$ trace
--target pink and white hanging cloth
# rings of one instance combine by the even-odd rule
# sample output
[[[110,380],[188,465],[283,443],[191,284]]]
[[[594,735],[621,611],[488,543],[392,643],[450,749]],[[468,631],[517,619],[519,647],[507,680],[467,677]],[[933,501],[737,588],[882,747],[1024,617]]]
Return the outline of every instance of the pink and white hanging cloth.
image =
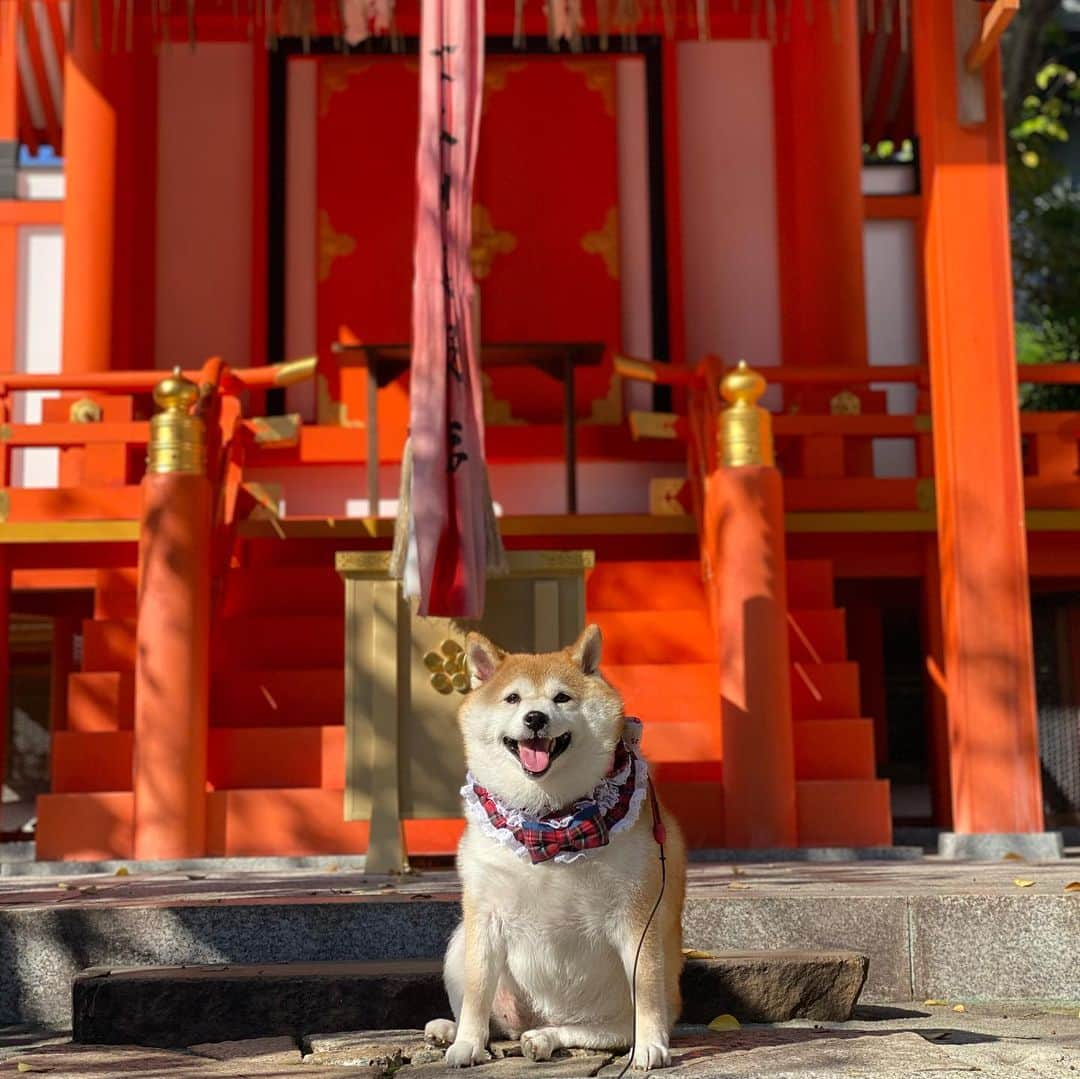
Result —
[[[420,48],[420,125],[417,158],[417,204],[413,296],[413,347],[410,390],[410,438],[411,478],[406,474],[409,555],[405,570],[406,592],[420,596],[420,614],[479,618],[483,611],[486,574],[489,565],[500,566],[504,557],[493,519],[484,456],[482,389],[472,313],[475,287],[470,264],[472,194],[482,103],[484,63],[484,0],[423,0]]]

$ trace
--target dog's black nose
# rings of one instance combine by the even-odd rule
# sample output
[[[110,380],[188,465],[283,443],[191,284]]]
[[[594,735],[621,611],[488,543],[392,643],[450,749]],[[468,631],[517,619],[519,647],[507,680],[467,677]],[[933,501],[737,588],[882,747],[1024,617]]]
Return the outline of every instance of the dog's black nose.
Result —
[[[537,711],[530,711],[524,718],[525,725],[534,733],[538,733],[549,721],[548,716],[541,712]]]

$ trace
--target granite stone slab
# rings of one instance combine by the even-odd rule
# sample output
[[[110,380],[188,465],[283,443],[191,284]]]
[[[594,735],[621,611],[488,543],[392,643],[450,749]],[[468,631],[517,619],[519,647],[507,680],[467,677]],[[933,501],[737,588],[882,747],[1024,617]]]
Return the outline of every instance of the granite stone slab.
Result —
[[[707,1024],[719,1014],[730,1014],[746,1022],[779,1022],[796,1018],[838,1021],[850,1018],[867,977],[868,957],[849,952],[780,951],[776,952],[755,952],[689,960],[684,967],[682,978],[682,1022]]]
[[[397,1066],[436,1059],[434,1051],[409,1041],[409,1030],[451,1014],[438,961],[402,961],[396,962],[112,968],[95,968],[77,975],[73,987],[73,1037],[76,1042],[92,1044],[134,1044],[179,1047],[254,1038],[302,1034],[315,1028],[358,1027],[383,1033],[310,1034],[306,1044],[311,1061],[324,1064]],[[834,1020],[849,1019],[865,979],[867,959],[851,953],[784,952],[702,956],[688,959],[683,970],[684,1019],[705,1024],[719,1014],[732,1014],[747,1022],[776,1022],[798,1017]]]
[[[864,991],[868,998],[881,1001],[911,1000],[911,966],[909,948],[907,901],[904,897],[860,896],[847,899],[818,896],[787,897],[773,894],[755,895],[739,893],[738,897],[702,897],[687,903],[683,920],[685,947],[710,951],[796,951],[801,950],[852,951],[868,956],[869,966]]]
[[[170,1048],[219,1040],[253,1038],[331,1028],[394,1030],[417,1025],[418,1018],[450,1014],[437,962],[412,961],[399,963],[336,963],[112,969],[92,969],[77,976],[73,986],[73,1041],[89,1044],[138,1044]],[[341,1060],[323,1059],[319,1063],[338,1064]]]
[[[1080,1002],[1080,893],[1042,892],[1037,887],[1018,889],[1013,896],[947,896],[910,900],[914,987],[914,999],[947,998],[960,1001]]]
[[[31,1022],[67,1027],[71,1022],[71,985],[77,974],[90,967],[198,964],[357,961],[412,959],[440,960],[461,913],[456,901],[416,900],[409,902],[202,905],[198,906],[62,906],[0,909],[0,1023]]]

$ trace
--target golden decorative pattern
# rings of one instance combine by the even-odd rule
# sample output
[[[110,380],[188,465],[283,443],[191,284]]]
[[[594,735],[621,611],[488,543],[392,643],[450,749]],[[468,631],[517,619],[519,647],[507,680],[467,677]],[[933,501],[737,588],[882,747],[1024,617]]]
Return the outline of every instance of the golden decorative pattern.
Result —
[[[610,277],[614,280],[619,280],[618,212],[616,207],[610,207],[600,229],[586,233],[581,240],[581,247],[586,253],[600,256]]]
[[[327,211],[320,209],[318,215],[319,237],[319,260],[318,277],[320,282],[325,282],[329,277],[333,264],[336,259],[350,255],[355,252],[357,245],[356,239],[348,234],[335,232]]]
[[[484,279],[490,273],[496,257],[514,251],[517,246],[517,237],[511,232],[498,230],[493,223],[490,213],[485,207],[479,204],[474,204],[472,212],[472,239],[470,254],[473,275],[476,280]]]
[[[348,60],[329,60],[320,62],[319,67],[320,80],[319,97],[319,115],[324,118],[328,113],[333,97],[338,93],[346,89],[351,78],[369,69],[374,64],[371,60],[361,61],[350,59]]]
[[[520,62],[491,60],[485,67],[482,108],[486,110],[492,95],[505,89],[510,75],[517,73],[525,69],[525,64]]]
[[[433,650],[426,653],[423,658],[424,667],[430,672],[430,683],[437,693],[448,695],[455,691],[465,694],[470,686],[464,649],[459,643],[451,639],[447,639],[442,642],[438,651]]]
[[[69,421],[75,423],[100,423],[104,417],[101,405],[92,399],[84,397],[73,402],[69,410]]]
[[[347,404],[337,400],[332,396],[327,377],[321,373],[316,376],[316,409],[317,423],[321,425],[331,425],[349,428],[360,428],[365,426],[364,420],[350,418]]]
[[[482,371],[481,375],[485,424],[490,425],[513,426],[523,425],[525,421],[513,416],[509,402],[496,397],[493,390],[492,379],[488,373]]]
[[[842,390],[830,399],[829,407],[831,415],[861,415],[861,402],[857,394],[850,390]]]
[[[622,423],[623,417],[623,403],[622,378],[617,374],[613,374],[610,379],[607,392],[604,396],[593,399],[589,418],[584,422],[589,425],[618,425]]]
[[[605,113],[609,116],[615,116],[615,91],[613,62],[606,59],[565,60],[566,68],[583,76],[587,89],[597,92],[601,98]]]

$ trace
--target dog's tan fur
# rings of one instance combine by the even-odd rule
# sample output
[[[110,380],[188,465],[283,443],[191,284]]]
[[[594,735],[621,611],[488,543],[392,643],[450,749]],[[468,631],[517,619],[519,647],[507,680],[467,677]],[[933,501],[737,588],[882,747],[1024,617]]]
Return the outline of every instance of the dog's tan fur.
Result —
[[[447,1065],[461,1067],[482,1061],[491,1032],[520,1039],[525,1056],[543,1061],[559,1048],[624,1048],[635,1040],[634,1067],[655,1068],[670,1063],[669,1034],[680,1010],[681,916],[685,887],[685,846],[674,819],[663,811],[667,881],[663,899],[641,948],[636,981],[636,1010],[631,1005],[630,977],[642,933],[661,889],[661,870],[650,805],[645,802],[633,826],[612,836],[610,843],[573,862],[529,864],[469,821],[457,855],[463,887],[463,919],[448,948],[444,974],[456,1022],[435,1019],[426,1027],[429,1039],[448,1044]],[[590,795],[605,775],[625,724],[621,698],[599,673],[600,633],[591,625],[571,647],[553,654],[507,655],[477,633],[469,636],[467,647],[474,688],[461,705],[460,719],[469,766],[478,781],[502,801],[531,815],[547,815]],[[531,709],[543,709],[550,718],[550,737],[570,732],[571,744],[542,777],[530,776],[501,740],[528,737],[521,718]],[[568,705],[552,703],[560,691],[572,698]],[[506,702],[510,693],[521,697],[518,705]]]

